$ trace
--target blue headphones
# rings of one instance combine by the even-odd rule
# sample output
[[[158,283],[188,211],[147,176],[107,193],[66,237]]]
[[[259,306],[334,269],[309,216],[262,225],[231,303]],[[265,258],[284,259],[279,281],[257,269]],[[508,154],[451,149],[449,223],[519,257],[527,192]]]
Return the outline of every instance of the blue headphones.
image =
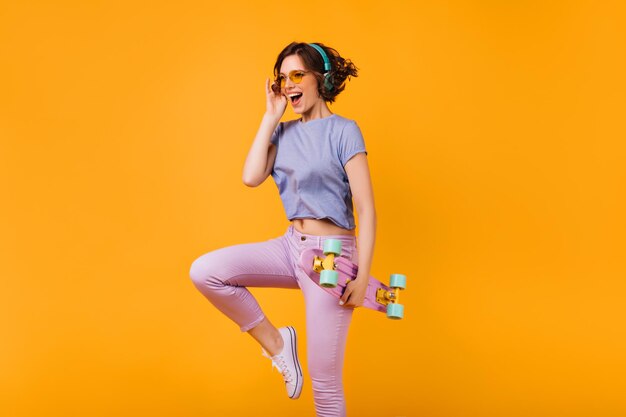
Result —
[[[323,48],[316,44],[310,43],[307,45],[309,45],[318,51],[322,57],[324,62],[324,86],[327,91],[331,91],[335,88],[332,81],[330,72],[332,67],[329,59],[326,53]]]

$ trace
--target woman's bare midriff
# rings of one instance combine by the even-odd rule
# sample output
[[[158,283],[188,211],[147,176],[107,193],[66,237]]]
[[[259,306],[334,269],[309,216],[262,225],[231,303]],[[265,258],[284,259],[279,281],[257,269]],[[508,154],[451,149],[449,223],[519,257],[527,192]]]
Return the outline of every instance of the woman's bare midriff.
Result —
[[[336,225],[331,221],[327,219],[310,219],[295,219],[291,221],[295,229],[299,232],[305,234],[321,236],[328,235],[355,235],[355,231],[342,228]]]

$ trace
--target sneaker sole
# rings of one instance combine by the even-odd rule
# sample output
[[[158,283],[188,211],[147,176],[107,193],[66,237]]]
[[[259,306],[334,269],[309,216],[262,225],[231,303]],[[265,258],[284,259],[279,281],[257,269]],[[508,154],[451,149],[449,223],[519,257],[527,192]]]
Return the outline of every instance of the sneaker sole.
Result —
[[[289,332],[291,341],[293,347],[292,352],[294,362],[298,368],[298,372],[296,376],[296,391],[288,398],[293,399],[298,399],[301,392],[302,386],[302,381],[301,383],[302,375],[302,371],[298,357],[297,350],[297,338],[295,330],[292,326],[287,327]]]

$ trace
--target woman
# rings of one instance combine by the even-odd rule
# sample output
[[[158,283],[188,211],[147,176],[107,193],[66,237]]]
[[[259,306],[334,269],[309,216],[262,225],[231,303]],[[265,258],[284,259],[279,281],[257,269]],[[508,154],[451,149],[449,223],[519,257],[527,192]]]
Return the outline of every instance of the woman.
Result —
[[[291,225],[283,236],[264,242],[231,246],[205,254],[193,263],[190,274],[196,287],[219,309],[253,337],[283,375],[289,398],[299,398],[302,387],[302,373],[297,353],[296,331],[291,327],[276,328],[265,315],[246,287],[301,288],[305,297],[307,324],[307,351],[317,416],[342,416],[346,413],[342,381],[342,369],[346,338],[354,307],[362,305],[367,287],[375,239],[376,217],[371,182],[363,137],[356,123],[331,112],[329,106],[344,89],[346,79],[357,76],[357,69],[352,62],[341,57],[337,51],[322,44],[294,43],[289,44],[279,55],[274,68],[275,82],[266,81],[266,111],[246,159],[243,171],[243,183],[254,188],[273,175]],[[338,300],[311,281],[298,261],[301,251],[310,248],[322,248],[324,240],[329,238],[342,240],[343,255],[359,265],[358,277],[348,285],[342,298]],[[280,123],[289,101],[300,119]],[[352,203],[356,206],[360,231],[357,240]]]

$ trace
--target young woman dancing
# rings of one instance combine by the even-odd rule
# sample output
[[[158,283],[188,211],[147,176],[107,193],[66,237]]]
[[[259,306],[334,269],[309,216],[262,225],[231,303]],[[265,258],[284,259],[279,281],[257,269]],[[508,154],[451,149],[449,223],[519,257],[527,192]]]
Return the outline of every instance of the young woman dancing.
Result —
[[[289,398],[297,399],[302,391],[303,377],[298,357],[296,330],[291,326],[276,328],[265,315],[247,287],[301,288],[305,299],[307,334],[307,357],[317,416],[345,416],[346,410],[342,379],[342,369],[347,335],[354,307],[362,305],[367,287],[375,240],[376,216],[366,150],[362,134],[356,122],[331,112],[329,106],[344,89],[346,80],[357,75],[357,69],[351,61],[341,57],[337,51],[320,43],[314,44],[293,42],[281,51],[274,66],[275,83],[265,82],[266,110],[245,162],[243,170],[243,182],[250,187],[260,186],[271,174],[277,186],[290,224],[284,235],[264,242],[237,245],[216,250],[199,257],[191,266],[190,275],[196,287],[212,304],[252,336],[282,374]],[[300,252],[309,248],[322,248],[325,239],[341,239],[343,255],[359,265],[358,277],[350,283],[339,301],[312,281],[299,263]],[[300,119],[280,122],[289,102]],[[356,238],[353,202],[359,219],[359,234]]]

